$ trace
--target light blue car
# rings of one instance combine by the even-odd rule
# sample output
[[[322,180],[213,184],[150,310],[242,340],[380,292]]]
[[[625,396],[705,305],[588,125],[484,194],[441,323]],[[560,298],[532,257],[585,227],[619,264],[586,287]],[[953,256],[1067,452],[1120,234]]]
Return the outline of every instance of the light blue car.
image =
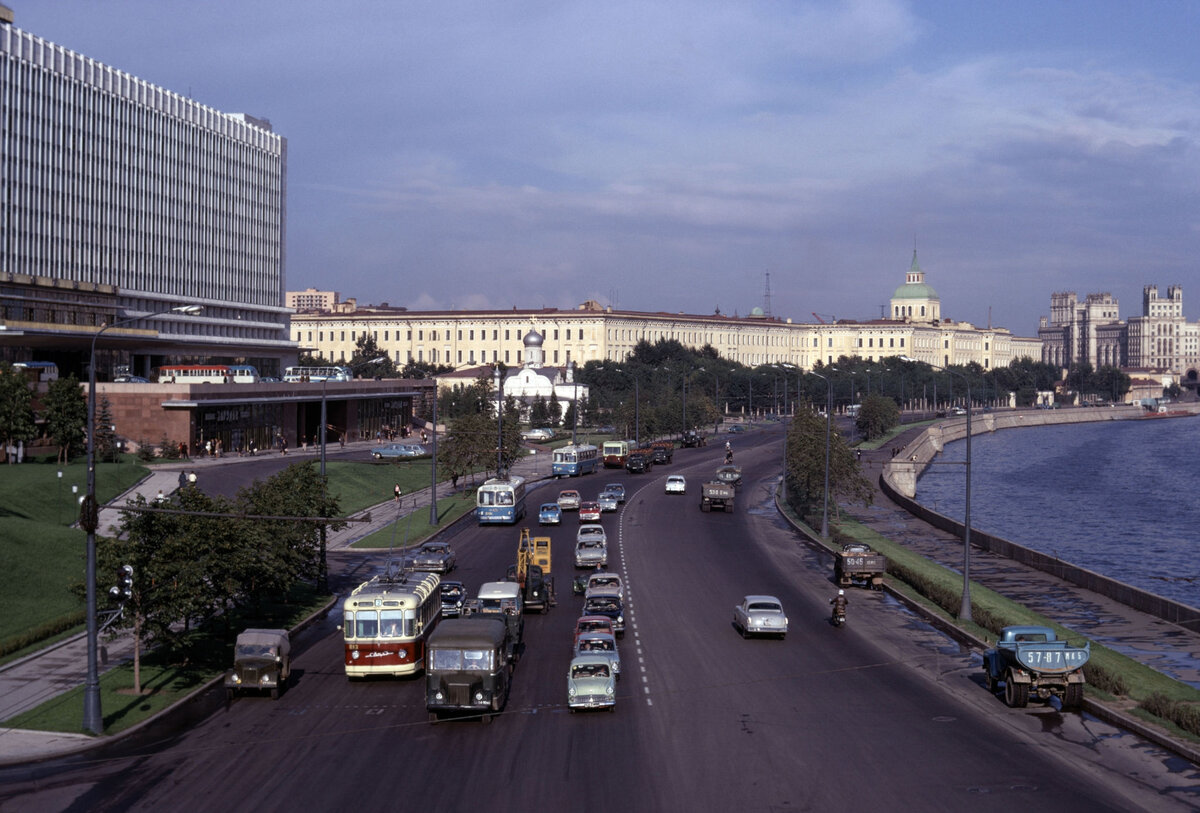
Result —
[[[553,503],[545,503],[540,506],[539,513],[539,525],[556,525],[561,524],[562,511],[558,504]]]
[[[371,451],[371,456],[378,460],[383,459],[407,458],[423,456],[427,453],[424,448],[418,444],[391,443],[375,447]]]

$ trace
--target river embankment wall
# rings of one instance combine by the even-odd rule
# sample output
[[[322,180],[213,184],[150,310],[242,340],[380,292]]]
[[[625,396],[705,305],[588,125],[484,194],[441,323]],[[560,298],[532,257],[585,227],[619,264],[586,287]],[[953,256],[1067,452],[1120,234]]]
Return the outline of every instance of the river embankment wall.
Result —
[[[1146,613],[1195,631],[1200,631],[1200,609],[1164,598],[1079,566],[972,528],[971,544],[1057,577]],[[909,442],[885,466],[880,478],[880,488],[892,501],[920,519],[946,532],[964,538],[965,524],[921,505],[915,500],[917,478],[947,444],[967,438],[967,418],[957,417],[939,420]],[[1140,407],[1101,407],[972,414],[970,427],[972,436],[1007,429],[1115,420],[1168,420],[1200,414],[1200,404],[1179,404],[1174,412],[1149,418]]]

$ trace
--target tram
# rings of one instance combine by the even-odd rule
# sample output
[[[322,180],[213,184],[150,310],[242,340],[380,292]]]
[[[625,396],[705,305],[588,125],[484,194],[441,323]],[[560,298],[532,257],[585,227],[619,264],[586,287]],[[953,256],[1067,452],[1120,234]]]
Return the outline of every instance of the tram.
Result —
[[[424,669],[427,639],[439,622],[441,608],[440,577],[436,574],[400,573],[390,567],[388,572],[374,577],[354,590],[343,602],[344,661],[347,677],[354,678],[376,675],[398,676],[413,674]]]
[[[604,467],[609,468],[624,468],[626,460],[630,451],[631,443],[627,440],[610,440],[603,443],[602,450]]]

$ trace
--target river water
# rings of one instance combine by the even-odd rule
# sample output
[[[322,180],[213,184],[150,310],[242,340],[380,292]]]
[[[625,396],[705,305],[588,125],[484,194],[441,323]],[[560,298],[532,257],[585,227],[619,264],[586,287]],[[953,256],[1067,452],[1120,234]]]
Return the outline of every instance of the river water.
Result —
[[[972,527],[1194,607],[1200,607],[1200,467],[1193,456],[1200,447],[1200,417],[1103,422],[1016,429],[972,435]],[[916,498],[922,504],[959,521],[963,518],[965,487],[963,465],[966,443],[961,441],[950,444],[919,479]]]

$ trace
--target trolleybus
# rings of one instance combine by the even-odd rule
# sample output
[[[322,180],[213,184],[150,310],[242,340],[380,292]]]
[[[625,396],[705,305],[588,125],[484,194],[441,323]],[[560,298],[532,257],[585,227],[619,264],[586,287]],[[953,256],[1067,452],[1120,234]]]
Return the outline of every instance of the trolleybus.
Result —
[[[524,517],[526,512],[526,487],[524,478],[513,476],[506,478],[493,478],[486,481],[478,488],[477,497],[476,515],[479,524],[514,524]]]
[[[556,477],[567,476],[579,476],[595,472],[600,462],[599,450],[593,445],[581,444],[564,446],[553,451],[552,464],[552,472]]]
[[[610,440],[603,443],[602,450],[604,466],[607,468],[623,468],[630,450],[631,444],[629,440]]]
[[[206,383],[230,383],[233,379],[229,365],[165,365],[158,368],[157,379],[159,383],[201,384]]]
[[[354,590],[343,602],[344,661],[347,677],[352,678],[380,675],[396,676],[416,673],[424,668],[426,653],[426,640],[439,621],[441,608],[440,577],[436,574],[400,573],[390,566],[388,572],[374,577]]]

